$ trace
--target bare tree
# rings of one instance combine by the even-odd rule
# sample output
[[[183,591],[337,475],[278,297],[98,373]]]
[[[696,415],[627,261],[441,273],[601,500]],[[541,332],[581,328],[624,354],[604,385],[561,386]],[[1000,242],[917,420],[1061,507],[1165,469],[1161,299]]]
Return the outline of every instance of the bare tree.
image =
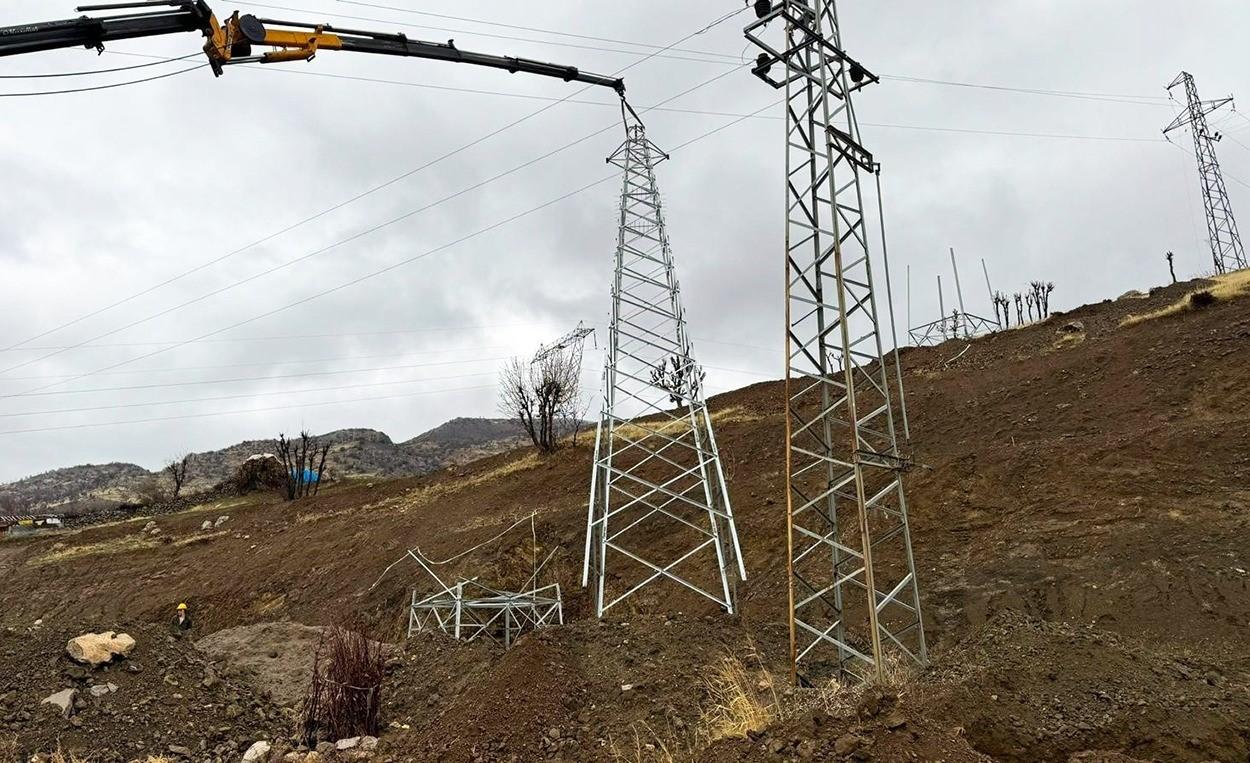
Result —
[[[329,448],[328,444],[321,445],[306,431],[301,431],[298,440],[290,440],[280,433],[277,443],[278,458],[282,461],[284,472],[284,484],[288,501],[318,493],[324,472],[325,463]]]
[[[1025,298],[1030,323],[1034,320],[1034,307],[1036,300],[1035,293],[1031,291],[1025,294]]]
[[[704,371],[700,369],[687,352],[683,355],[673,354],[652,370],[650,379],[651,384],[667,392],[670,402],[677,407],[683,406],[686,402],[697,398],[706,375]]]
[[[188,472],[188,468],[192,457],[188,452],[182,455],[173,457],[167,462],[164,469],[170,476],[173,483],[172,499],[177,499],[186,480]]]
[[[993,298],[996,320],[1000,319],[1001,312],[1001,321],[1000,326],[1003,328],[1008,328],[1010,324],[1010,300],[1000,292],[994,292]]]
[[[1024,301],[1021,293],[1018,292],[1013,295],[1016,309],[1017,319],[1017,326],[1023,326],[1025,322],[1024,313]]]
[[[515,357],[506,363],[500,377],[500,410],[508,416],[517,418],[534,445],[545,454],[559,449],[561,436],[578,424],[582,409],[580,386],[580,353],[571,348],[555,352],[549,352],[530,362]]]
[[[1052,282],[1048,282],[1044,285],[1044,289],[1042,293],[1042,303],[1045,314],[1045,316],[1049,317],[1049,297],[1056,285]]]

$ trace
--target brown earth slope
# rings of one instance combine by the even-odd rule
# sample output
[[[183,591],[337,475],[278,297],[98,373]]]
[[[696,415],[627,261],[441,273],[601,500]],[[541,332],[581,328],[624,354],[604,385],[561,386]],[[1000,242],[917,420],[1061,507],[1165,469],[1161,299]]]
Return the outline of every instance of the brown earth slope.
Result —
[[[1121,329],[1123,317],[1166,306],[1193,285],[1178,285],[1146,297],[1090,305],[1030,327],[903,353],[916,468],[907,481],[913,533],[933,666],[908,684],[895,720],[799,714],[750,739],[699,745],[704,760],[834,759],[842,754],[880,759],[1063,760],[1082,751],[1113,751],[1144,760],[1244,760],[1250,755],[1250,484],[1250,301],[1243,298]],[[677,589],[656,586],[609,623],[595,622],[578,583],[591,455],[588,442],[546,459],[523,449],[422,478],[344,487],[293,504],[262,497],[160,518],[160,535],[139,535],[143,520],[92,528],[60,537],[0,543],[0,624],[22,629],[38,618],[57,627],[99,628],[164,619],[178,600],[190,600],[202,632],[277,619],[322,625],[356,609],[398,634],[413,585],[430,587],[409,564],[382,571],[412,545],[437,559],[488,539],[534,510],[540,555],[559,548],[549,571],[566,591],[566,626],[524,639],[511,653],[415,638],[388,691],[383,749],[399,760],[591,759],[648,759],[691,738],[708,696],[705,678],[726,654],[749,655],[751,675],[784,674],[785,563],[781,386],[765,382],[711,400],[751,579],[740,586],[742,615],[724,618]],[[522,537],[510,537],[474,557],[475,571],[497,581],[529,571],[528,523]],[[89,746],[102,743],[66,728],[64,738]],[[222,527],[201,531],[202,521],[229,513]]]

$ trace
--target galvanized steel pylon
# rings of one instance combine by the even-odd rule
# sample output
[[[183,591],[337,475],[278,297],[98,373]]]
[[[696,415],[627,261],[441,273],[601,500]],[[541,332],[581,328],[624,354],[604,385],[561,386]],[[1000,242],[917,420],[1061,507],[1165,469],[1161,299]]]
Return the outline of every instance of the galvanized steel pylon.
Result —
[[[1221,134],[1211,131],[1205,116],[1234,100],[1231,96],[1208,101],[1200,100],[1194,79],[1190,73],[1182,71],[1167,88],[1169,92],[1178,85],[1182,85],[1186,95],[1185,111],[1178,115],[1164,130],[1165,137],[1173,130],[1188,126],[1192,133],[1195,156],[1201,183],[1208,230],[1208,238],[1216,274],[1220,274],[1249,267],[1233,213],[1227,190],[1215,151],[1215,143],[1221,139]]]
[[[703,372],[693,356],[654,169],[666,157],[648,138],[639,116],[622,100],[626,140],[607,160],[623,172],[608,344],[604,374],[604,402],[596,434],[582,583],[593,584],[597,617],[656,581],[670,580],[734,613],[735,580],[746,577],[725,477],[703,391]]]
[[[877,164],[862,142],[852,103],[852,94],[879,79],[843,51],[835,4],[829,0],[756,2],[757,19],[743,33],[760,51],[753,73],[785,94],[786,126],[786,280],[787,509],[791,679],[797,683],[825,677],[880,676],[893,653],[904,662],[925,663],[927,655],[902,477],[908,463],[899,450],[870,261],[860,172],[873,172]]]

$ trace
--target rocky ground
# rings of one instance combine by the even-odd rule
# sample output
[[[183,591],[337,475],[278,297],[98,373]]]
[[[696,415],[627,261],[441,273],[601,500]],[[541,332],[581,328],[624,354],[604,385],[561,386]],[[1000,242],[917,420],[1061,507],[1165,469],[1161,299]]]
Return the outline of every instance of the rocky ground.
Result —
[[[1122,328],[1122,319],[1182,300],[1192,283],[1089,306],[1029,327],[902,353],[915,462],[907,493],[930,647],[931,667],[860,696],[826,687],[797,691],[786,688],[785,563],[782,389],[777,383],[758,384],[711,400],[750,578],[738,588],[741,613],[730,619],[673,587],[653,587],[600,623],[579,583],[590,443],[544,458],[523,449],[416,479],[339,486],[292,504],[270,496],[215,504],[157,517],[154,535],[143,518],[0,545],[0,657],[1,718],[25,754],[61,743],[116,760],[183,745],[195,760],[211,760],[221,744],[236,756],[264,734],[281,759],[310,643],[307,630],[358,612],[401,651],[392,657],[383,693],[383,727],[374,759],[400,761],[769,760],[1242,761],[1250,760],[1250,550],[1245,541],[1250,525],[1250,300],[1239,299]],[[534,550],[528,524],[445,573],[470,572],[500,584],[528,576],[533,558],[555,553],[543,576],[563,586],[566,625],[524,638],[511,650],[424,636],[404,641],[405,601],[433,584],[411,563],[386,569],[412,546],[437,559],[488,540],[534,511]],[[69,635],[105,628],[132,632],[143,673],[73,678],[62,655]],[[38,704],[51,693],[104,680],[119,690],[87,703],[76,726]],[[737,696],[760,720],[721,739],[725,660],[739,664]],[[207,652],[167,639],[162,625],[180,599],[191,603]],[[215,661],[220,686],[195,688]],[[232,723],[219,714],[233,703],[246,713]],[[102,711],[119,700],[130,703],[118,718]],[[162,683],[171,670],[179,689]]]

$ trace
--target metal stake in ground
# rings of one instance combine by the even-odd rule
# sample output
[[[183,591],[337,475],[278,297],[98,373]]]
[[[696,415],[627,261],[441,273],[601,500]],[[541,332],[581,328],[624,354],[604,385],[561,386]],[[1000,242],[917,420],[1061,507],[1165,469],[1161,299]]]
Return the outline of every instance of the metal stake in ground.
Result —
[[[1176,117],[1163,131],[1165,135],[1184,126],[1189,126],[1193,137],[1195,154],[1201,183],[1213,261],[1217,274],[1249,267],[1232,211],[1227,191],[1213,146],[1221,137],[1218,132],[1213,134],[1207,124],[1206,115],[1233,101],[1231,96],[1210,101],[1200,101],[1192,74],[1182,71],[1166,89],[1170,90],[1183,83],[1187,100],[1187,110]]]
[[[598,617],[652,582],[668,579],[734,612],[734,577],[746,578],[732,511],[710,418],[702,391],[703,371],[693,358],[653,166],[667,157],[647,137],[643,123],[622,100],[626,140],[608,160],[624,172],[612,297],[612,311],[604,376],[604,403],[597,431],[587,522],[583,586],[594,582]]]
[[[899,454],[864,221],[860,172],[871,172],[875,160],[862,144],[851,95],[879,79],[843,51],[835,4],[826,0],[761,0],[755,4],[758,18],[743,31],[760,50],[753,73],[786,93],[786,278],[787,508],[792,678],[797,681],[830,675],[881,676],[888,648],[910,661],[924,662],[926,651],[901,475],[906,462]],[[769,34],[781,38],[776,45],[763,39]]]

